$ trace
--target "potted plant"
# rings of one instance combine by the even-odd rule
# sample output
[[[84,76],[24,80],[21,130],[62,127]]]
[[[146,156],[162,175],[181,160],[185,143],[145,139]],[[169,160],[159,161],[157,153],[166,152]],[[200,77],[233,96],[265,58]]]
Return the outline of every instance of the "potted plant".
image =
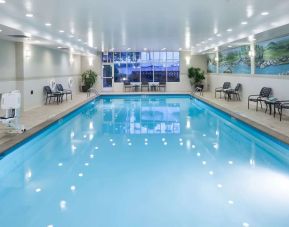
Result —
[[[97,78],[97,73],[92,70],[88,70],[83,73],[82,73],[81,77],[82,83],[82,90],[83,92],[87,92],[89,88],[90,89],[96,82]]]
[[[195,88],[198,87],[202,87],[203,89],[204,84],[203,86],[202,82],[205,78],[205,74],[204,71],[203,71],[199,68],[190,67],[188,70],[188,76],[190,80],[191,85],[195,87]]]

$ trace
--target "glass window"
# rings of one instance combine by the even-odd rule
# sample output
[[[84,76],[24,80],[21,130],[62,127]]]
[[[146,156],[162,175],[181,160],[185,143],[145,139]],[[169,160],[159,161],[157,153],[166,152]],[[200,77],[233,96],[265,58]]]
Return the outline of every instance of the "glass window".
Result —
[[[127,55],[127,62],[133,62],[134,57],[134,53],[132,52],[128,52]]]
[[[127,66],[127,77],[128,81],[133,82],[140,82],[140,64],[135,64],[129,63]]]
[[[153,82],[153,65],[149,63],[142,63],[141,66],[141,81],[144,82]]]
[[[121,52],[121,62],[123,62],[123,63],[127,61],[127,58],[126,60],[127,56],[127,53],[125,52]]]
[[[165,63],[161,63],[161,62],[159,63],[154,63],[154,82],[166,82],[166,67]]]
[[[148,52],[141,52],[141,61],[145,62],[145,61],[149,60],[148,56]]]
[[[168,62],[167,65],[167,81],[170,82],[178,82],[180,81],[179,74],[179,62]]]
[[[103,63],[107,63],[108,59],[108,55],[104,53],[102,53],[102,61]]]
[[[174,60],[174,56],[173,52],[167,52],[167,61]]]
[[[179,60],[179,52],[174,52],[174,60],[180,61]]]
[[[114,62],[114,82],[123,82],[123,79],[126,78],[130,81],[135,82],[143,81],[144,82],[153,82],[151,81],[160,82],[180,82],[179,73],[179,65],[180,59],[179,52],[171,52],[161,51],[151,52],[145,51],[147,52],[111,52],[102,54],[102,59],[103,63]]]
[[[160,52],[160,61],[162,62],[166,62],[166,52]]]
[[[127,65],[122,63],[118,64],[114,64],[114,82],[123,82],[124,78],[125,80],[127,76]]]
[[[115,52],[114,55],[114,62],[116,63],[120,62],[120,58],[121,58],[120,52]]]
[[[154,52],[153,56],[154,56],[153,60],[156,62],[159,62],[160,60],[160,52]]]
[[[108,55],[107,61],[108,63],[112,63],[113,61],[113,52],[109,52]]]
[[[135,62],[139,63],[141,59],[141,52],[135,52],[135,60],[136,58]]]

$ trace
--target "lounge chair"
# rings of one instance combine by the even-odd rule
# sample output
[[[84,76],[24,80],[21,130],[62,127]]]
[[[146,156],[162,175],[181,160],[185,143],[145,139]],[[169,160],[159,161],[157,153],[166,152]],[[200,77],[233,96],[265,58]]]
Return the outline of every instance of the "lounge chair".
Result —
[[[72,99],[72,91],[67,89],[64,89],[62,85],[63,84],[56,84],[56,88],[58,92],[63,93],[63,95],[66,95],[66,99],[67,101],[67,96],[70,95],[71,95],[71,101]]]
[[[215,97],[216,99],[216,94],[219,93],[220,93],[220,97],[221,99],[221,95],[224,91],[225,90],[230,88],[231,84],[230,82],[224,82],[223,86],[221,87],[216,88],[215,91]]]
[[[274,106],[274,118],[275,116],[275,108],[277,108],[280,118],[280,122],[282,120],[282,116],[284,108],[285,109],[289,109],[289,100],[285,100],[281,101],[277,101],[275,105]]]
[[[130,81],[126,81],[122,82],[124,83],[124,91],[126,92],[127,89],[131,90],[132,86]]]
[[[52,92],[51,88],[49,87],[51,86],[44,86],[44,91],[46,94],[46,100],[45,104],[47,104],[48,99],[50,104],[51,98],[54,98],[54,101],[56,101],[58,105],[59,102],[62,102],[63,98],[63,93],[57,92]]]
[[[142,82],[141,85],[141,91],[143,91],[143,88],[147,88],[147,91],[149,91],[149,83],[147,82]]]
[[[224,90],[224,91],[225,100],[227,95],[228,100],[231,100],[233,95],[236,99],[236,100],[241,101],[240,96],[241,84],[239,83],[237,83],[236,87],[233,89],[228,89]]]
[[[166,83],[164,80],[163,82],[159,82],[158,89],[160,92],[161,90],[162,88],[165,93],[166,89]]]
[[[263,102],[269,98],[272,92],[272,88],[267,87],[263,87],[260,92],[259,95],[250,95],[248,98],[248,110],[249,108],[249,103],[252,102],[256,102],[256,111],[258,111],[258,103],[260,103],[261,104],[261,108],[262,110],[262,102]]]

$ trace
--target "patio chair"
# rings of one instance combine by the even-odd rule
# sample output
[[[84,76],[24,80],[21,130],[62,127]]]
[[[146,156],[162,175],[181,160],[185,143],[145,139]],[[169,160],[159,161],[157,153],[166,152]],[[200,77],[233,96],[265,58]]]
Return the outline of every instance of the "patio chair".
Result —
[[[59,92],[52,92],[51,88],[49,87],[51,86],[44,86],[44,91],[46,94],[46,101],[45,103],[46,105],[48,100],[50,104],[51,98],[53,98],[57,103],[58,104],[60,102],[62,102],[63,94]]]
[[[126,92],[127,89],[131,90],[132,86],[130,81],[126,81],[122,82],[124,83],[124,91]]]
[[[165,93],[166,89],[166,82],[164,81],[160,82],[159,81],[158,90],[161,91],[162,88]]]
[[[142,82],[141,85],[141,91],[143,91],[143,88],[147,88],[147,91],[149,91],[149,83],[147,82]]]
[[[224,82],[223,86],[221,87],[216,88],[215,91],[215,97],[216,99],[216,94],[219,93],[220,93],[220,99],[221,97],[221,96],[224,91],[225,90],[230,88],[231,84],[230,82]]]
[[[256,111],[258,111],[258,103],[260,103],[261,107],[262,110],[262,102],[263,102],[269,98],[272,92],[272,88],[267,87],[263,87],[260,92],[259,95],[250,95],[248,98],[248,110],[249,108],[249,103],[252,102],[256,102]]]
[[[233,95],[236,99],[236,100],[241,101],[240,96],[241,84],[239,83],[237,83],[236,87],[233,89],[228,89],[224,90],[224,95],[226,100],[226,94],[229,101],[230,99],[231,101]]]
[[[199,92],[200,95],[203,95],[204,85],[196,85],[195,90],[194,89],[193,94],[195,94]]]
[[[275,108],[277,108],[280,118],[280,122],[282,120],[283,110],[285,109],[289,109],[289,100],[285,100],[281,101],[277,101],[274,106],[274,118],[275,116]]]
[[[63,84],[56,84],[56,88],[58,92],[59,91],[61,93],[63,93],[63,95],[66,95],[66,99],[67,101],[67,96],[70,95],[71,97],[71,101],[72,99],[72,91],[67,89],[64,89],[62,85]]]

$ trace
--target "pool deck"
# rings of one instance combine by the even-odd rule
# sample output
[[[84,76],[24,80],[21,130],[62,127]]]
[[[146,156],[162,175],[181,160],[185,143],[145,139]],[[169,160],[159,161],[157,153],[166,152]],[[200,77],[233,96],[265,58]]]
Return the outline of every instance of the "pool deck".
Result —
[[[265,109],[260,109],[256,112],[256,103],[250,103],[250,109],[248,109],[246,100],[241,101],[226,101],[224,98],[220,99],[219,97],[215,98],[214,94],[212,93],[205,92],[203,96],[197,95],[192,95],[197,98],[211,105],[218,109],[219,109],[235,118],[240,120],[254,127],[255,128],[268,134],[289,145],[289,116],[284,114],[281,122],[277,112],[275,119],[273,116],[273,112],[270,116],[269,111],[265,114]]]
[[[62,118],[66,115],[92,100],[96,96],[87,97],[86,93],[74,95],[73,100],[64,101],[62,104],[51,104],[42,106],[22,113],[20,121],[25,127],[27,131],[21,134],[11,134],[8,129],[0,125],[0,154],[20,143],[24,140]],[[283,119],[280,123],[278,115],[275,119],[268,114],[265,114],[263,109],[257,112],[255,112],[254,103],[249,111],[244,102],[232,101],[228,102],[223,99],[215,98],[212,93],[204,93],[204,96],[192,95],[205,102],[254,127],[288,144],[289,144],[289,117],[284,115]],[[151,94],[190,94],[188,93],[173,92],[167,93],[159,92],[155,93],[151,92],[134,93],[124,92],[117,93],[113,92],[103,92],[102,95],[118,95],[123,94],[127,95],[144,94],[142,95]]]

